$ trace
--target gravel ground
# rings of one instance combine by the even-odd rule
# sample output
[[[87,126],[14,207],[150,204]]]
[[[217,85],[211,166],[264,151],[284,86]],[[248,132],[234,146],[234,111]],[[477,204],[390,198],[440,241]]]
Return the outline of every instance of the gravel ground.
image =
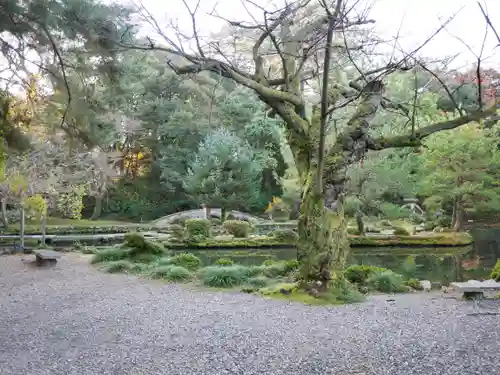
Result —
[[[500,301],[481,302],[481,306],[428,294],[403,295],[394,297],[377,296],[362,304],[337,307],[310,307],[294,303],[267,300],[245,294],[198,291],[184,287],[147,281],[124,275],[111,275],[98,272],[87,265],[87,259],[77,254],[66,254],[55,269],[37,269],[21,260],[19,256],[0,257],[0,375],[41,375],[50,374],[73,375],[140,375],[243,374],[302,375],[327,374],[350,375],[441,375],[498,374],[500,370],[500,356],[499,317],[490,313],[500,311]],[[473,311],[489,312],[491,315],[468,315]]]

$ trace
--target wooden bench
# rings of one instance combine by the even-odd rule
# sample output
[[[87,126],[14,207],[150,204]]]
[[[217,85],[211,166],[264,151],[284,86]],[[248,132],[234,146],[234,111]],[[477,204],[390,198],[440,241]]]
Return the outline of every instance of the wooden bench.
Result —
[[[34,250],[33,253],[35,254],[36,258],[36,264],[39,266],[48,265],[53,266],[57,263],[57,259],[60,258],[60,253],[54,251],[48,250]]]
[[[470,280],[466,282],[456,282],[449,284],[454,288],[463,293],[463,297],[467,299],[479,299],[484,298],[484,291],[491,291],[500,290],[500,282],[497,282],[494,280],[479,281],[475,280]]]

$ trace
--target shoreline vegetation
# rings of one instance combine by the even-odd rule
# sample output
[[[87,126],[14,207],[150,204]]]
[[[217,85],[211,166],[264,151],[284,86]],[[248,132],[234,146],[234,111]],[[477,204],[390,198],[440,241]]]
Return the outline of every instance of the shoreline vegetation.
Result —
[[[297,224],[293,222],[275,223],[265,223],[253,225],[255,234],[244,238],[239,238],[224,236],[216,236],[195,241],[175,239],[175,235],[169,238],[175,225],[158,227],[149,223],[145,224],[107,221],[49,221],[46,230],[46,238],[56,246],[57,242],[65,243],[82,240],[91,240],[108,242],[122,239],[127,232],[139,232],[151,237],[162,243],[165,247],[175,249],[198,249],[261,248],[286,248],[295,246],[294,240],[289,238],[276,238],[271,235],[274,230],[293,230]],[[441,232],[437,233],[426,232],[413,235],[388,235],[377,233],[369,233],[363,236],[350,234],[349,239],[351,247],[355,248],[362,247],[458,247],[471,245],[473,241],[472,236],[466,232]],[[0,245],[8,245],[17,239],[14,236],[19,236],[19,226],[13,225],[8,228],[0,230]],[[40,224],[27,224],[25,228],[26,244],[36,243],[41,235]],[[86,238],[78,238],[79,235]]]

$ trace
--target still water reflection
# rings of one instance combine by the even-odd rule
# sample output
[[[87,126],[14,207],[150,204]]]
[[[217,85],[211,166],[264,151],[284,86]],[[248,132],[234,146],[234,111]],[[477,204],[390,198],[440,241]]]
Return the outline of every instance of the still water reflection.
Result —
[[[369,264],[389,268],[408,277],[412,277],[445,283],[458,280],[481,279],[487,279],[493,266],[500,255],[500,229],[476,229],[471,232],[475,240],[474,246],[455,248],[400,248],[396,247],[384,248],[354,248],[348,262],[352,264]],[[205,264],[213,264],[218,258],[228,258],[239,264],[250,265],[257,265],[268,259],[283,260],[294,259],[296,255],[295,248],[267,250],[258,249],[210,250],[205,251],[195,250],[191,251],[201,258]]]

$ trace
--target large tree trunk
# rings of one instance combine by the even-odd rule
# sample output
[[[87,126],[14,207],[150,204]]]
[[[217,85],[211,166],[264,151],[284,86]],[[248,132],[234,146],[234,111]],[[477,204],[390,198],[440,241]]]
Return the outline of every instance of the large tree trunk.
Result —
[[[457,209],[458,207],[457,202],[457,198],[453,198],[452,214],[451,223],[450,227],[453,228],[455,227],[457,219]]]
[[[7,198],[5,197],[4,196],[1,200],[1,221],[4,228],[7,229],[9,224],[8,225],[7,210]]]
[[[93,213],[90,219],[92,220],[96,220],[101,216],[102,212],[102,205],[104,197],[100,195],[97,195],[95,198],[95,204],[94,208]]]
[[[332,272],[343,270],[349,251],[349,245],[347,237],[347,222],[344,216],[342,204],[339,200],[334,209],[326,208],[324,197],[316,194],[312,183],[305,186],[301,206],[301,210],[298,223],[299,239],[297,246],[297,256],[301,265],[300,272],[300,280],[305,285],[313,285],[320,291],[324,291],[332,277]]]
[[[454,231],[459,232],[463,231],[464,229],[465,212],[464,211],[463,206],[460,201],[456,201],[456,208],[455,221],[453,227],[452,227]]]

